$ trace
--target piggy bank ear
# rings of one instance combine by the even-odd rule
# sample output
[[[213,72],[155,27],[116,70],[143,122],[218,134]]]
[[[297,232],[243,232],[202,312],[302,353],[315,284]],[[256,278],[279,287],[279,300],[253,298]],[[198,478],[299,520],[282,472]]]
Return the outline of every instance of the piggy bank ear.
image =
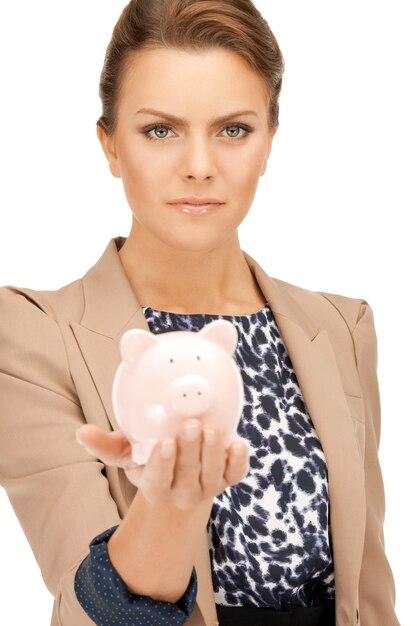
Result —
[[[136,327],[125,332],[121,337],[119,346],[121,355],[123,360],[128,366],[137,364],[144,352],[145,352],[151,347],[155,345],[158,341],[157,337],[152,333]]]
[[[235,326],[230,321],[218,319],[211,322],[202,328],[199,332],[199,336],[211,341],[222,347],[228,354],[233,355],[236,349],[238,338],[238,332]]]

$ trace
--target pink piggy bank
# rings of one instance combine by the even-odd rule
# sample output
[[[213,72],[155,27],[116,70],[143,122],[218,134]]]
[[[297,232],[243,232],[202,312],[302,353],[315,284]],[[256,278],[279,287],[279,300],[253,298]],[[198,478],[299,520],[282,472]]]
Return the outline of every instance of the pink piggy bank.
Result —
[[[204,424],[220,426],[224,433],[224,442],[226,449],[233,440],[240,439],[236,432],[242,412],[244,400],[244,390],[240,370],[233,357],[238,339],[238,331],[232,323],[226,320],[214,320],[199,331],[175,331],[158,334],[136,328],[125,331],[120,340],[121,362],[114,377],[112,389],[112,402],[115,416],[122,432],[131,442],[133,459],[139,466],[146,463],[156,442],[165,438],[176,438],[182,422],[192,417],[198,419]]]

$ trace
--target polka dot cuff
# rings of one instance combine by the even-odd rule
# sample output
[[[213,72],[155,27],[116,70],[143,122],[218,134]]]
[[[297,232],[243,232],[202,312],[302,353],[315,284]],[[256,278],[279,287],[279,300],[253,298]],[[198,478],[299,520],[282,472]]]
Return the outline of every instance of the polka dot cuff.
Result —
[[[90,554],[82,561],[76,573],[74,587],[76,596],[81,606],[94,623],[100,626],[150,626],[173,626],[185,624],[190,615],[196,602],[197,588],[197,578],[194,566],[191,578],[187,589],[183,596],[175,603],[155,600],[148,596],[135,594],[129,591],[128,587],[113,567],[108,554],[107,542],[118,527],[117,525],[96,536],[89,544]]]

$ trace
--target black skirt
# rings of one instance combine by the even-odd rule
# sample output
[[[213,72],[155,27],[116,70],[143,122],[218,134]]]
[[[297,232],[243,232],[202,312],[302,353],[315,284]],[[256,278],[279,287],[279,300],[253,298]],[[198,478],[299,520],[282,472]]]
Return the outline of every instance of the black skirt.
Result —
[[[305,607],[293,605],[283,605],[283,611],[253,607],[231,607],[216,605],[219,626],[335,626],[336,622],[335,617],[335,600],[326,600],[322,599],[320,604],[312,607]]]

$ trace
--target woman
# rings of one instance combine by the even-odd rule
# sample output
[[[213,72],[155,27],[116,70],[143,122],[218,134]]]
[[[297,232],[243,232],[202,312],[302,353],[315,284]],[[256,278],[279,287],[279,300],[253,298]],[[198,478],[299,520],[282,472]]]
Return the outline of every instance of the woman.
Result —
[[[132,0],[123,10],[109,44],[100,83],[103,112],[96,131],[113,176],[121,178],[132,213],[130,236],[112,238],[98,261],[83,277],[55,291],[39,291],[7,285],[0,288],[0,318],[2,419],[0,436],[1,480],[41,568],[46,585],[55,598],[51,626],[103,624],[279,625],[396,626],[394,581],[383,544],[384,492],[378,457],[380,420],[373,313],[366,300],[308,290],[268,276],[256,261],[240,248],[237,229],[251,207],[260,175],[264,174],[276,130],[284,62],[274,35],[251,1]],[[174,441],[158,441],[147,464],[140,468],[132,461],[130,445],[118,428],[111,405],[111,384],[120,360],[119,339],[126,330],[139,327],[156,334],[173,330],[197,330],[218,317],[230,320],[240,332],[236,355],[245,385],[245,405],[238,428],[241,446],[224,447],[222,430],[190,419]],[[188,438],[186,425],[195,427]]]

